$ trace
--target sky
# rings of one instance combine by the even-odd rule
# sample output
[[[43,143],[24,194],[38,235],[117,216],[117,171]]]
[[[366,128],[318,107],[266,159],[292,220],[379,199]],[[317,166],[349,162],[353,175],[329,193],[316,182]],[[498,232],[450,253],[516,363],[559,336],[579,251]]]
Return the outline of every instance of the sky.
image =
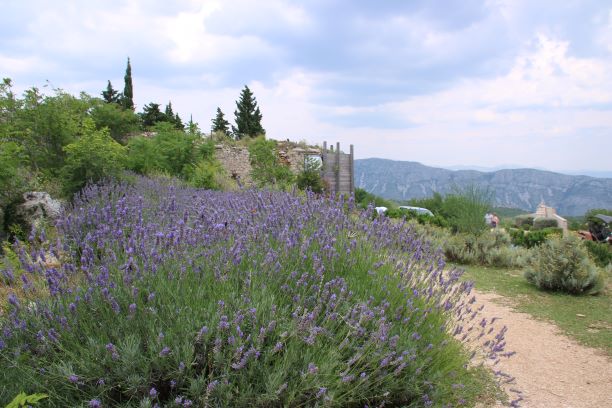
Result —
[[[353,143],[356,158],[376,157],[419,162],[433,166],[533,167],[565,172],[612,171],[612,4],[609,0],[385,0],[305,0],[143,1],[0,0],[0,76],[12,78],[16,92],[35,87],[60,88],[77,95],[81,90],[98,97],[110,79],[116,89],[122,90],[127,56],[131,58],[135,103],[139,112],[147,102],[168,103],[187,121],[191,115],[207,133],[218,106],[233,123],[235,102],[245,84],[253,91],[261,110],[269,139],[337,143],[346,151]]]

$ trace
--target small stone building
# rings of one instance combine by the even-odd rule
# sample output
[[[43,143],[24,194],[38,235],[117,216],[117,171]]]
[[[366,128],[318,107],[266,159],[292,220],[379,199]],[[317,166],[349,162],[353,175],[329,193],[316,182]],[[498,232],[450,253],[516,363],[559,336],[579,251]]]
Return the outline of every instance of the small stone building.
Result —
[[[534,222],[539,219],[552,219],[556,220],[558,227],[563,229],[564,236],[568,231],[568,223],[566,219],[558,215],[556,211],[553,207],[546,206],[544,202],[541,202],[537,208],[535,214],[533,214]]]

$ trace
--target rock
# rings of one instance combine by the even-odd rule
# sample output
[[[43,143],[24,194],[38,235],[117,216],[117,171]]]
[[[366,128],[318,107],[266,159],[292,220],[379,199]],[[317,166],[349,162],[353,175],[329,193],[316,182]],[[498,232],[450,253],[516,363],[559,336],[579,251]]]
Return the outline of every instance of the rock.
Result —
[[[24,202],[18,205],[15,210],[15,215],[30,231],[32,227],[38,227],[43,220],[55,221],[60,216],[64,205],[62,201],[52,198],[47,192],[27,192],[23,194]]]

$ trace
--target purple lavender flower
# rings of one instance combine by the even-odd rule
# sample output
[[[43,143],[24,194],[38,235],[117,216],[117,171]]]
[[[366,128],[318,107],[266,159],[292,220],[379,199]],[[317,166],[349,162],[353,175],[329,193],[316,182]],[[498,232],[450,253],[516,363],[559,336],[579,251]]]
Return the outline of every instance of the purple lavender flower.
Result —
[[[88,407],[93,408],[101,408],[102,406],[102,404],[100,400],[96,399],[93,399],[88,402]]]
[[[73,383],[77,383],[79,380],[78,376],[77,376],[73,374],[71,374],[68,378],[69,382]]]
[[[153,386],[149,391],[149,396],[154,399],[155,398],[157,397],[158,393],[158,392]]]
[[[159,355],[160,357],[164,357],[168,356],[171,352],[171,351],[170,347],[166,346],[165,345],[161,351],[160,351]]]

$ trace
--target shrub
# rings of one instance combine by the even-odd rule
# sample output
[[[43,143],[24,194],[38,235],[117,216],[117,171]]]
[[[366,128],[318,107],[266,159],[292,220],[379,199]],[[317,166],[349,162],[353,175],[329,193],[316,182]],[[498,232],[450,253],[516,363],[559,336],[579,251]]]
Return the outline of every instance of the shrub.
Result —
[[[560,239],[554,238],[547,241],[535,250],[531,261],[525,272],[525,276],[529,282],[535,284],[538,288],[556,291],[561,291],[573,294],[596,294],[604,288],[604,276],[601,270],[597,268],[589,258],[587,250],[579,239],[570,235]]]
[[[251,176],[258,187],[271,186],[283,189],[288,187],[294,181],[294,176],[289,167],[281,163],[278,156],[277,145],[274,140],[267,140],[261,135],[250,142],[248,146],[249,156],[252,168]]]
[[[550,232],[544,230],[536,231],[525,231],[518,229],[513,229],[509,231],[511,238],[511,244],[527,248],[532,248],[540,245],[545,242],[548,238]]]
[[[603,243],[591,241],[583,241],[583,242],[592,258],[597,265],[601,267],[605,267],[612,263],[612,245],[607,243]]]
[[[479,234],[488,228],[483,219],[485,214],[491,206],[492,199],[492,195],[490,191],[473,185],[463,188],[455,188],[455,191],[445,197],[442,210],[442,214],[448,221],[453,232],[457,232],[473,234]]]
[[[39,236],[33,237],[30,248],[16,250],[27,273],[23,295],[9,297],[8,311],[0,316],[0,359],[8,369],[0,371],[0,389],[9,385],[14,390],[44,389],[50,406],[91,406],[94,399],[99,406],[175,405],[212,406],[413,406],[474,405],[486,383],[462,340],[482,332],[487,360],[503,356],[504,332],[488,335],[489,323],[471,311],[470,284],[460,280],[461,272],[447,269],[440,253],[407,224],[381,218],[370,222],[368,213],[355,214],[351,201],[341,202],[309,194],[299,197],[280,192],[258,191],[223,193],[137,178],[133,185],[115,183],[87,187],[56,225],[61,236],[49,243]],[[64,254],[62,265],[52,270],[37,262],[42,246]],[[0,392],[0,405],[8,403],[9,395]]]
[[[479,235],[467,234],[456,234],[446,241],[444,248],[445,255],[448,261],[463,264],[475,264],[502,267],[523,267],[528,257],[528,252],[524,249],[510,246],[510,237],[507,233],[497,230],[492,231],[487,231]]]
[[[528,229],[532,227],[533,226],[534,218],[533,216],[528,215],[526,216],[519,216],[515,217],[514,222],[515,222],[515,226],[519,228]]]
[[[111,138],[107,129],[96,130],[91,119],[83,121],[83,136],[65,147],[66,159],[62,172],[64,191],[69,194],[75,193],[83,187],[86,183],[91,181],[96,182],[106,178],[118,177],[124,168],[126,157],[125,148]]]
[[[322,193],[324,189],[323,181],[319,171],[317,170],[305,170],[297,175],[297,185],[299,189],[304,190],[310,190],[316,193]]]
[[[556,219],[548,218],[538,218],[533,221],[533,229],[536,230],[541,230],[547,228],[556,228],[558,227],[558,223]]]

